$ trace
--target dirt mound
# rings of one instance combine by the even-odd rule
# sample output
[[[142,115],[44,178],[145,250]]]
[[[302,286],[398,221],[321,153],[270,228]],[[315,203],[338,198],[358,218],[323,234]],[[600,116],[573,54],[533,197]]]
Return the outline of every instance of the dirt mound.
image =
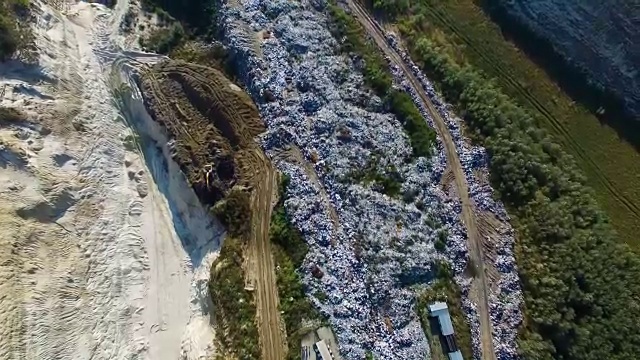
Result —
[[[276,201],[278,178],[277,173],[255,139],[265,128],[255,105],[249,96],[217,69],[182,61],[167,60],[144,71],[141,86],[147,111],[167,132],[173,157],[187,177],[203,204],[214,205],[209,209],[227,226],[227,235],[219,256],[212,266],[210,286],[221,354],[236,354],[238,358],[257,358],[259,351],[264,359],[284,359],[286,355],[286,344],[281,323],[275,269],[269,235],[269,228],[273,205]],[[237,266],[228,266],[232,261]]]
[[[247,150],[256,146],[254,138],[265,129],[255,105],[249,96],[217,69],[182,61],[170,60],[155,65],[143,75],[142,88],[146,107],[153,118],[165,128],[169,136],[173,141],[174,158],[186,175],[201,200],[205,203],[211,205],[224,198],[235,184],[249,185],[254,171],[251,166],[246,166],[242,159]]]

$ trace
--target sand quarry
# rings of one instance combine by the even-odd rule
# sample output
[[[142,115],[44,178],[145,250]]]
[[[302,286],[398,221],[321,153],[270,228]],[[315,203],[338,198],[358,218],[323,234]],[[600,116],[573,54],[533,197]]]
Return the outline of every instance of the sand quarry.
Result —
[[[129,113],[140,120],[134,128],[129,126],[114,98],[109,78],[113,60],[122,52],[120,46],[131,42],[119,33],[120,24],[129,5],[128,1],[120,0],[114,9],[83,2],[63,4],[33,0],[37,22],[33,23],[40,60],[37,66],[9,63],[0,67],[0,106],[18,108],[27,114],[27,121],[0,124],[0,322],[0,359],[211,359],[215,353],[207,286],[210,265],[215,258],[223,235],[223,228],[201,206],[176,165],[170,159],[165,138],[149,119],[141,102],[128,101]],[[128,56],[136,58],[136,49],[127,49]],[[148,62],[153,56],[138,54]]]

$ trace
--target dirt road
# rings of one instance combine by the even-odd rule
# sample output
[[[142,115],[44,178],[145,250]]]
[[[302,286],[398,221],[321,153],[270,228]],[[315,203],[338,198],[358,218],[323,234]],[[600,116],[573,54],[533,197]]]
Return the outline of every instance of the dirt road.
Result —
[[[492,328],[489,313],[488,295],[489,285],[486,279],[482,246],[482,239],[478,231],[474,210],[469,198],[467,182],[453,141],[445,123],[432,103],[419,82],[408,68],[398,53],[387,44],[381,27],[371,18],[362,5],[354,1],[348,1],[349,7],[358,20],[372,37],[379,48],[397,65],[402,69],[406,77],[410,82],[433,117],[436,127],[436,131],[444,143],[448,164],[454,175],[454,183],[462,204],[463,221],[467,229],[469,250],[472,261],[471,265],[476,267],[477,296],[476,302],[480,319],[480,328],[482,360],[496,360],[492,339]]]
[[[255,257],[252,263],[257,265],[255,269],[256,288],[257,319],[263,360],[276,360],[285,359],[287,351],[285,338],[281,326],[280,313],[278,307],[279,302],[276,279],[275,268],[269,236],[269,229],[274,201],[274,195],[277,191],[278,180],[277,172],[261,150],[256,148],[252,157],[252,163],[258,171],[252,182],[254,186],[252,202],[252,228],[248,256]]]

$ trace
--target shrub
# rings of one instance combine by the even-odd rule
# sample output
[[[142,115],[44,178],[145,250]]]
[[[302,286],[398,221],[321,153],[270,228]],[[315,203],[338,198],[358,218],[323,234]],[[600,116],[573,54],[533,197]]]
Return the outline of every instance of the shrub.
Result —
[[[0,61],[5,61],[10,57],[16,52],[18,48],[19,42],[15,21],[10,19],[10,15],[4,14],[0,14]]]
[[[19,110],[13,108],[1,107],[0,108],[0,122],[18,122],[26,120],[26,115],[22,112]]]
[[[141,45],[149,51],[161,54],[167,54],[180,45],[185,39],[185,33],[181,24],[176,22],[172,24],[167,28],[158,29],[154,31],[145,39],[141,39]]]
[[[238,186],[234,186],[224,199],[217,202],[211,209],[212,213],[225,225],[229,234],[234,237],[241,237],[249,233],[251,224],[250,194],[247,190],[243,189]]]
[[[33,36],[28,18],[29,12],[29,0],[0,0],[0,61],[4,61],[10,58],[19,52],[27,52],[31,47],[33,40]],[[25,56],[28,59],[32,58],[28,52]]]
[[[244,288],[244,274],[242,270],[242,241],[232,237],[226,237],[219,255],[212,265],[209,286],[209,290],[213,305],[213,315],[218,325],[217,337],[222,346],[221,352],[236,354],[238,359],[247,360],[259,358],[260,354],[258,331],[255,321],[256,311],[253,295]]]

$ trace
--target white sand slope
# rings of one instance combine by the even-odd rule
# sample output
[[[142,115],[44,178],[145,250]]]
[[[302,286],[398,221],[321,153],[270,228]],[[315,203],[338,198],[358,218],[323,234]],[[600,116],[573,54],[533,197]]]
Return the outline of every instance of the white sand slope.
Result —
[[[205,359],[213,356],[213,331],[209,320],[210,304],[207,288],[208,268],[215,257],[221,240],[222,230],[200,205],[175,164],[167,160],[166,140],[149,119],[139,101],[128,101],[137,117],[136,129],[129,128],[114,105],[107,79],[111,61],[117,57],[116,44],[124,43],[117,30],[129,1],[119,0],[115,12],[98,5],[81,2],[59,11],[37,0],[38,11],[35,30],[40,56],[40,68],[5,63],[0,69],[0,89],[6,84],[6,91],[0,105],[19,108],[29,115],[28,122],[0,125],[0,359]],[[136,147],[134,131],[142,131],[142,145]]]

